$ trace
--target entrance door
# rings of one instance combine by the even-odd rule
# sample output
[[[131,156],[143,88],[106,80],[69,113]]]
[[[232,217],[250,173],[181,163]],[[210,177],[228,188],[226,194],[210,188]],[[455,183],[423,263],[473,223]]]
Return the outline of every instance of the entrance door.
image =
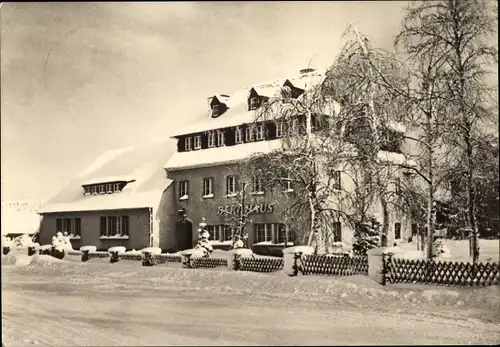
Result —
[[[192,233],[192,224],[190,221],[186,220],[184,221],[179,221],[177,224],[177,249],[180,250],[190,249],[193,248],[193,243],[192,245],[193,240]]]

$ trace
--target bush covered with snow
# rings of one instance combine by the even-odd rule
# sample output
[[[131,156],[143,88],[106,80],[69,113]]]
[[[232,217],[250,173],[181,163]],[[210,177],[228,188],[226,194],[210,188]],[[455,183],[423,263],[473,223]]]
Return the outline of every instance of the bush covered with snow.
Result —
[[[59,253],[62,251],[73,250],[70,240],[70,238],[66,232],[64,234],[60,232],[57,232],[56,236],[52,236],[52,246],[53,244],[55,251],[56,249]]]
[[[352,250],[355,255],[366,255],[367,251],[374,248],[378,247],[380,243],[380,238],[379,234],[381,225],[372,215],[368,219],[360,222],[356,222],[355,227],[354,240]]]
[[[108,249],[108,253],[109,252],[111,256],[110,259],[110,263],[115,263],[119,261],[120,259],[119,255],[122,253],[126,252],[126,248],[122,246],[113,246]]]
[[[208,257],[213,252],[213,248],[209,240],[210,234],[206,229],[207,225],[205,222],[205,218],[202,218],[202,222],[199,223],[198,234],[198,239],[197,244],[194,248],[193,254],[192,252],[190,257]],[[194,253],[198,253],[195,256]]]

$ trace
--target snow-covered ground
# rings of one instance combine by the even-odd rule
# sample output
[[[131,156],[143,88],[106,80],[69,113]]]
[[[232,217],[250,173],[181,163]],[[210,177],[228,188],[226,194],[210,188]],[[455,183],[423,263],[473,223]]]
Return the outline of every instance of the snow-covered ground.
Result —
[[[83,264],[77,255],[61,261],[47,256],[37,256],[30,266],[6,266],[2,256],[2,342],[7,346],[34,345],[265,345],[416,344],[500,343],[499,325],[500,319],[499,287],[450,289],[430,286],[379,286],[364,276],[343,278],[322,276],[288,277],[281,272],[270,274],[203,269],[182,269],[180,264],[169,263],[150,267],[141,267],[141,262],[127,261],[111,264],[108,259],[93,259]]]
[[[471,261],[469,254],[469,240],[453,240],[445,239],[443,241],[444,249],[447,252],[436,259],[446,261],[458,261],[467,262]],[[500,240],[492,240],[480,239],[479,242],[480,249],[479,262],[499,262],[500,254]],[[407,258],[425,258],[424,252],[420,251],[417,251],[417,245],[415,241],[411,243],[401,243],[394,247],[390,247],[390,251],[396,254],[400,257]]]

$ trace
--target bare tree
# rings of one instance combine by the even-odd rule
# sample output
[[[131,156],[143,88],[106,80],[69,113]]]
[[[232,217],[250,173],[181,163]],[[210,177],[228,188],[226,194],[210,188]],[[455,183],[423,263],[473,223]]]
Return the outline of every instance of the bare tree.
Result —
[[[474,158],[478,145],[477,139],[481,137],[482,129],[493,117],[488,108],[489,97],[493,95],[485,80],[488,71],[487,66],[490,60],[497,62],[497,49],[487,42],[495,32],[497,25],[497,18],[492,7],[492,2],[480,0],[445,0],[439,1],[415,3],[408,10],[403,22],[403,28],[398,37],[399,42],[404,42],[410,54],[415,58],[422,60],[431,53],[440,64],[440,72],[438,76],[443,93],[440,101],[447,110],[441,114],[445,120],[441,126],[445,129],[443,139],[449,148],[456,148],[448,154],[455,156],[455,163],[460,156],[462,169],[458,174],[463,175],[466,194],[466,227],[475,241],[477,233],[477,219],[474,204],[475,187],[474,182],[475,165]],[[474,246],[473,261],[478,261]],[[492,104],[499,103],[497,98]]]
[[[302,88],[297,94],[297,89],[285,86],[265,102],[256,114],[255,124],[267,124],[279,130],[280,138],[280,147],[264,157],[262,166],[265,170],[266,181],[277,187],[282,196],[281,201],[286,201],[286,216],[289,221],[303,225],[308,224],[307,228],[294,228],[298,232],[296,236],[299,244],[314,245],[317,252],[326,250],[329,237],[327,226],[331,220],[351,220],[351,215],[331,199],[341,190],[340,185],[341,172],[346,172],[345,167],[353,158],[347,146],[336,138],[334,115],[338,105],[333,99],[323,96],[321,87],[322,77],[313,74],[302,76],[302,81],[294,82]],[[316,83],[311,82],[316,77]]]
[[[275,192],[265,179],[262,164],[262,154],[256,153],[244,162],[232,167],[229,171],[229,182],[226,182],[228,191],[226,193],[232,204],[229,208],[223,209],[220,213],[228,228],[232,231],[232,244],[231,249],[240,248],[242,243],[244,248],[248,248],[248,233],[244,232],[248,224],[253,222],[251,216],[258,212],[267,213],[267,209],[277,201]],[[266,200],[261,199],[266,193]]]
[[[393,192],[388,191],[388,187],[398,173],[398,166],[407,164],[405,160],[395,163],[389,158],[379,155],[386,152],[400,152],[403,133],[391,130],[392,126],[403,120],[403,115],[413,107],[413,101],[407,97],[409,93],[409,81],[407,77],[401,74],[401,65],[394,55],[384,50],[373,48],[368,38],[357,31],[354,26],[350,26],[343,35],[349,38],[329,71],[327,79],[323,89],[324,93],[339,101],[341,106],[339,117],[343,129],[342,136],[354,143],[360,155],[359,163],[362,169],[365,181],[369,181],[370,195],[375,198],[371,204],[378,202],[382,212],[382,221],[381,236],[382,246],[386,245],[391,201],[394,207],[401,207],[401,211],[408,212],[408,206],[399,204],[393,198]]]

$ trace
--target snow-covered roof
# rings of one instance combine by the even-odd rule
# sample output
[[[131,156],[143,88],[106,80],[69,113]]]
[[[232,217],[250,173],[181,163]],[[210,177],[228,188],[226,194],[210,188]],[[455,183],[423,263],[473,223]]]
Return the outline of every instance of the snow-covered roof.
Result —
[[[205,166],[213,166],[238,162],[248,158],[255,154],[267,154],[274,150],[281,148],[282,141],[278,138],[277,140],[253,142],[231,146],[219,147],[205,149],[201,152],[197,151],[177,152],[171,157],[165,165],[165,169],[170,171]]]
[[[117,150],[108,151],[94,161],[84,172],[74,179],[37,212],[41,214],[59,212],[105,210],[139,208],[152,208],[156,209],[161,199],[163,191],[173,182],[165,178],[163,165],[177,149],[175,141],[168,141],[158,142]],[[126,185],[121,192],[117,192],[110,194],[84,195],[82,185],[94,183],[103,183],[109,179],[116,180],[117,178],[131,182]]]
[[[123,175],[119,176],[115,176],[99,177],[88,180],[90,181],[86,181],[81,185],[90,185],[102,183],[119,182],[129,182],[134,180],[135,179],[131,176],[126,175]]]
[[[322,69],[299,75],[294,77],[278,79],[244,88],[230,95],[227,101],[228,108],[223,114],[216,118],[207,117],[207,112],[202,112],[192,123],[181,128],[172,135],[172,137],[230,127],[253,122],[255,119],[255,110],[248,111],[248,97],[252,87],[260,95],[271,97],[276,95],[283,86],[287,79],[293,85],[306,91],[324,81],[326,69]],[[216,95],[218,99],[220,95]]]

